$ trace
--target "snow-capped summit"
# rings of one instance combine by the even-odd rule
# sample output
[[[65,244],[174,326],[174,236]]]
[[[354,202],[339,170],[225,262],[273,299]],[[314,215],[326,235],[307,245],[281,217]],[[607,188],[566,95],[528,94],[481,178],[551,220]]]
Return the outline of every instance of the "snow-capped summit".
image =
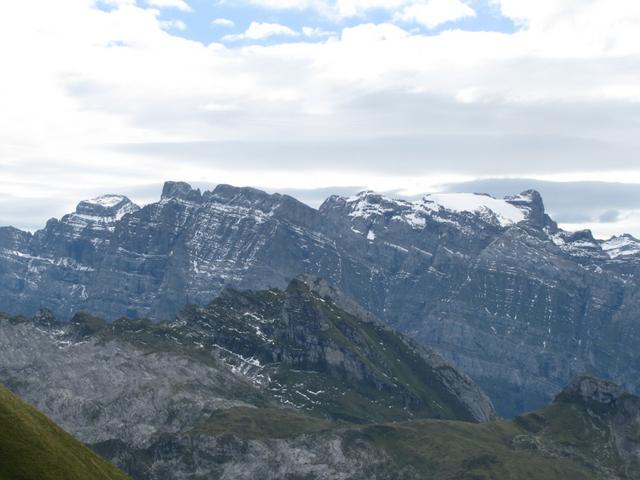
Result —
[[[186,201],[199,201],[201,198],[201,193],[199,189],[194,189],[188,183],[184,182],[166,181],[163,187],[161,198],[163,200],[179,199]]]
[[[478,214],[482,217],[494,217],[501,226],[506,226],[517,223],[525,220],[525,214],[523,210],[511,204],[505,200],[497,199],[486,194],[468,193],[439,193],[433,194],[425,195],[420,203],[424,207],[431,210],[436,210],[443,209],[455,212],[464,212]]]
[[[64,216],[60,221],[60,223],[69,227],[75,232],[72,236],[86,229],[98,231],[113,231],[115,224],[119,221],[126,215],[137,211],[141,208],[135,204],[127,196],[108,194],[91,199],[82,201],[77,206],[75,212]]]
[[[622,257],[634,256],[640,254],[640,241],[631,235],[627,234],[615,236],[601,243],[602,249],[608,254],[611,259]]]
[[[86,203],[97,205],[107,208],[111,208],[116,206],[123,202],[129,201],[126,197],[119,195],[108,194],[106,195],[100,196],[86,201]]]
[[[486,194],[468,193],[440,193],[428,194],[416,201],[411,202],[406,200],[396,199],[370,191],[363,191],[352,197],[330,197],[320,211],[333,207],[344,208],[348,211],[348,216],[355,219],[370,219],[386,215],[398,221],[402,221],[409,224],[414,228],[424,228],[427,220],[444,221],[454,224],[456,215],[472,216],[490,224],[507,227],[528,219],[534,210],[531,205],[535,203],[532,199],[518,203],[515,199],[498,199]],[[541,215],[544,216],[544,210],[542,206]]]
[[[87,200],[81,201],[76,208],[75,214],[86,217],[105,218],[110,218],[118,220],[128,213],[132,213],[140,209],[128,197],[120,195],[109,194]]]

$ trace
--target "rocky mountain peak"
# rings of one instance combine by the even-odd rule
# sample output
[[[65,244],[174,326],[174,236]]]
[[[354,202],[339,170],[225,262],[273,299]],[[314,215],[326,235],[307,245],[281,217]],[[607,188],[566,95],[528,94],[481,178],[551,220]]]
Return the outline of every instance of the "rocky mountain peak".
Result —
[[[12,250],[16,250],[22,248],[27,244],[31,237],[31,234],[18,229],[13,227],[0,227],[0,248],[4,248]]]
[[[201,200],[202,195],[199,189],[195,189],[189,184],[185,182],[167,181],[163,187],[161,199],[164,200],[178,199],[188,201],[193,201],[197,202]]]
[[[110,217],[118,219],[126,214],[137,211],[139,207],[133,203],[130,199],[125,196],[120,195],[108,194],[91,199],[82,201],[77,205],[75,214],[93,217]]]
[[[587,229],[585,229],[578,231],[569,233],[567,236],[567,241],[572,242],[585,242],[596,245],[596,241],[591,230]]]
[[[541,194],[535,190],[531,189],[522,192],[518,195],[510,196],[505,198],[506,202],[517,207],[526,213],[527,221],[532,225],[541,228],[551,221],[545,212],[545,208]]]
[[[259,202],[273,197],[273,196],[261,190],[251,187],[238,187],[226,184],[218,184],[210,194],[219,201],[231,202],[232,201],[244,200],[252,202]]]
[[[255,188],[249,187],[237,187],[225,184],[218,184],[213,191],[204,193],[205,198],[218,203],[259,210],[266,213],[272,210],[279,202],[282,196],[278,194],[270,194]]]
[[[625,394],[625,390],[615,383],[587,375],[583,375],[576,378],[564,389],[558,397],[560,400],[565,399],[577,399],[581,401],[592,402],[606,405],[613,404]]]
[[[386,196],[370,190],[364,190],[352,196],[347,197],[338,195],[333,195],[326,199],[319,209],[322,213],[333,209],[348,211],[351,216],[370,215],[374,215],[383,213],[385,209],[390,210],[396,209],[400,201],[392,199]]]
[[[476,217],[487,223],[507,227],[518,223],[526,219],[530,211],[534,209],[532,205],[532,198],[527,196],[517,200],[510,201],[495,198],[487,194],[477,193],[440,193],[428,194],[416,201],[410,201],[392,198],[382,194],[367,190],[350,197],[333,196],[328,198],[319,209],[321,213],[334,211],[339,214],[358,219],[370,219],[386,216],[398,220],[403,220],[414,228],[419,229],[424,227],[426,218],[445,218],[453,224],[459,217]],[[544,225],[544,207],[540,207],[543,217],[539,223]]]

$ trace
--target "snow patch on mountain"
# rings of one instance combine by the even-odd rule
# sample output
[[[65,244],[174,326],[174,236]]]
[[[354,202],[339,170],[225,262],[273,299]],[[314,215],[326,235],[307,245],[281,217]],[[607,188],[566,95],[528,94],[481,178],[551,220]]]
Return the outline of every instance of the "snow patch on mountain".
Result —
[[[369,191],[364,191],[352,197],[347,198],[346,202],[350,209],[349,217],[367,219],[393,214],[393,220],[402,221],[410,225],[413,229],[418,230],[425,228],[427,217],[435,221],[445,220],[440,214],[445,212],[456,213],[465,213],[477,215],[489,223],[497,223],[504,228],[527,219],[528,208],[516,206],[502,199],[497,199],[487,195],[462,193],[442,193],[425,195],[421,200],[412,202],[395,199]],[[524,205],[527,199],[523,198]]]
[[[640,240],[637,239],[630,235],[624,235],[620,236],[616,236],[606,241],[602,242],[601,247],[612,260],[621,257],[633,256],[640,254]]]
[[[564,252],[574,257],[583,258],[606,258],[603,252],[600,242],[593,237],[591,231],[587,230],[572,232],[560,231],[554,234],[549,234],[549,237],[555,245],[559,247]]]
[[[97,231],[102,231],[111,232],[115,229],[115,225],[127,214],[134,213],[140,209],[137,205],[130,201],[126,196],[109,194],[80,202],[76,208],[75,212],[64,216],[61,220],[62,223],[70,227],[75,237],[86,229]]]
[[[482,215],[490,212],[494,214],[501,226],[506,226],[520,222],[525,220],[525,213],[519,208],[511,204],[504,200],[494,198],[487,195],[468,193],[441,193],[426,195],[423,199],[423,205],[429,208],[438,209],[442,208],[449,211],[475,213]]]
[[[86,200],[86,204],[87,203],[100,206],[106,208],[111,208],[123,202],[128,200],[127,197],[120,195],[107,194],[107,195],[100,196],[92,199]]]

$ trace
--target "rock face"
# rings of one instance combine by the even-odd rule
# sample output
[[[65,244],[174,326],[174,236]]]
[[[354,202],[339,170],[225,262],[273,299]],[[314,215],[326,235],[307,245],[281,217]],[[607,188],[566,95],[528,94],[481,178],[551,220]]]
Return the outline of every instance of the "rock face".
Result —
[[[605,405],[612,405],[619,401],[626,393],[623,388],[614,383],[587,376],[581,376],[575,380],[562,392],[561,397],[577,398],[583,402],[593,402]]]
[[[574,375],[586,371],[621,382],[630,390],[638,393],[640,325],[636,318],[639,305],[640,242],[628,236],[599,241],[588,232],[562,232],[545,212],[541,196],[532,190],[502,200],[477,194],[434,194],[412,203],[365,191],[351,198],[332,196],[317,211],[287,196],[267,194],[258,190],[221,185],[205,193],[183,183],[167,182],[160,201],[139,209],[122,197],[110,196],[80,204],[76,213],[50,222],[33,235],[10,228],[0,228],[0,309],[15,314],[33,315],[40,307],[51,308],[59,318],[71,318],[78,310],[87,310],[111,320],[122,316],[167,319],[190,303],[205,304],[227,287],[260,289],[285,286],[302,272],[327,279],[385,322],[424,345],[432,346],[445,358],[471,375],[488,392],[502,415],[510,416],[545,405]]]

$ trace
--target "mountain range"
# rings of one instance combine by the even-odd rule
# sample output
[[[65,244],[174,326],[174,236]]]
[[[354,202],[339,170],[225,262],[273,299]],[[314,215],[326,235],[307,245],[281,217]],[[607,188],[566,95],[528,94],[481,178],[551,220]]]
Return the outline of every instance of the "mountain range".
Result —
[[[589,231],[565,232],[546,214],[541,196],[533,190],[499,200],[483,194],[433,194],[412,203],[367,191],[352,197],[331,196],[316,210],[291,197],[224,185],[203,193],[181,182],[166,182],[160,201],[140,208],[123,196],[109,195],[81,202],[75,212],[47,222],[45,228],[31,234],[11,227],[0,228],[0,309],[10,314],[31,316],[45,307],[57,317],[68,320],[81,310],[111,321],[124,317],[168,321],[190,304],[205,305],[228,288],[260,290],[274,288],[285,289],[300,273],[323,277],[395,330],[436,351],[448,362],[470,375],[488,394],[500,415],[511,417],[546,405],[575,375],[587,371],[618,382],[631,392],[639,392],[638,329],[640,242],[627,235],[604,241],[595,239]]]

